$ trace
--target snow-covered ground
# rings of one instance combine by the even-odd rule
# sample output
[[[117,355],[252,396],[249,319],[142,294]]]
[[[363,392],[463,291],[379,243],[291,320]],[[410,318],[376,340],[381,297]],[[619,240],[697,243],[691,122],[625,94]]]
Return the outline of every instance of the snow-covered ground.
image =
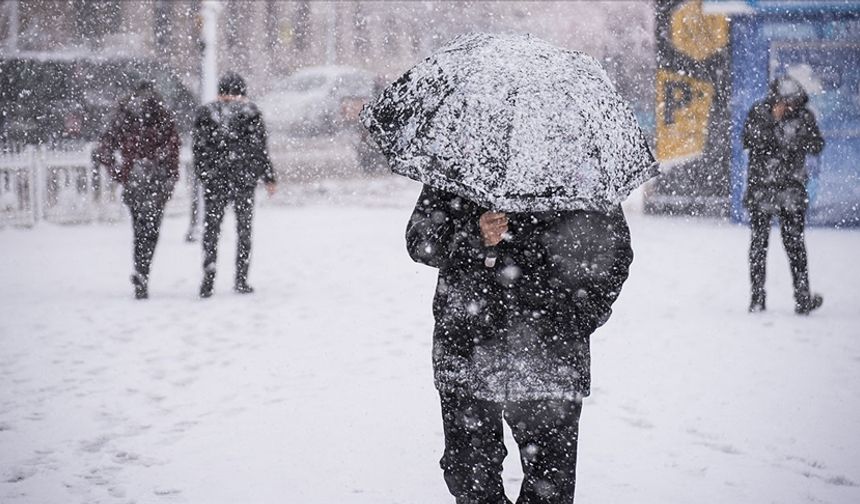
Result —
[[[200,274],[200,246],[184,244],[185,218],[166,218],[153,269],[150,301],[135,302],[129,282],[131,232],[128,223],[69,227],[41,224],[33,230],[0,229],[0,503],[171,502],[184,503],[451,503],[437,465],[443,443],[439,410],[430,370],[431,303],[436,271],[409,261],[402,236],[418,187],[412,183],[381,180],[370,191],[323,188],[291,205],[263,205],[257,213],[251,280],[258,292],[248,297],[231,293],[234,223],[227,219],[215,297],[201,302],[196,296]],[[596,503],[858,503],[860,493],[860,232],[812,229],[808,233],[813,288],[825,295],[825,307],[806,318],[793,315],[787,261],[775,231],[769,258],[768,312],[748,315],[747,229],[722,222],[646,216],[629,213],[636,259],[612,320],[593,337],[593,395],[586,400],[581,427],[577,501]],[[518,465],[512,444],[505,474],[510,496],[516,496]]]

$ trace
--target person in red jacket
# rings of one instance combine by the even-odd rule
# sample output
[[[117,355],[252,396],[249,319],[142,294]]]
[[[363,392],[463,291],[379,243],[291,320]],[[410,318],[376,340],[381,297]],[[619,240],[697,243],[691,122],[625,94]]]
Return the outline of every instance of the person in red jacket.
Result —
[[[173,113],[166,107],[163,99],[155,90],[151,81],[142,81],[131,95],[121,101],[111,122],[103,133],[93,154],[94,162],[104,164],[113,178],[123,185],[122,201],[129,207],[132,219],[134,240],[134,272],[131,277],[137,299],[147,299],[150,267],[157,242],[164,209],[178,178],[179,147],[180,143]],[[118,164],[114,157],[118,150],[121,160]]]

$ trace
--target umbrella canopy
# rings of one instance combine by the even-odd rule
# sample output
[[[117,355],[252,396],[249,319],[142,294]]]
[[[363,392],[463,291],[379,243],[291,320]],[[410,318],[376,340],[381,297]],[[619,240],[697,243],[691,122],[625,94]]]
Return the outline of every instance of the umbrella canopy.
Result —
[[[517,212],[588,209],[605,209],[624,200],[633,189],[657,174],[657,166],[632,110],[616,92],[605,71],[595,59],[583,53],[565,50],[527,35],[494,35],[477,33],[457,37],[388,86],[377,99],[364,107],[360,118],[389,161],[393,171],[436,188],[455,193],[496,211]]]

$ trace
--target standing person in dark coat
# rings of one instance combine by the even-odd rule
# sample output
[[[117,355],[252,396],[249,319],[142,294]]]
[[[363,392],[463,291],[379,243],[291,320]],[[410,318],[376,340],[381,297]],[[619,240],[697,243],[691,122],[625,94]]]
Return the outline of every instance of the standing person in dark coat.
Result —
[[[506,503],[501,475],[504,449],[502,421],[506,419],[520,448],[524,479],[518,503],[573,503],[579,420],[582,399],[590,393],[590,335],[608,319],[632,261],[629,232],[620,206],[608,213],[577,211],[516,214],[492,213],[468,200],[425,186],[405,232],[408,250],[414,260],[440,269],[433,307],[435,321],[433,356],[435,383],[441,397],[445,450],[441,463],[446,482],[457,503]]]
[[[775,216],[779,219],[783,244],[787,253],[793,280],[796,313],[805,315],[821,306],[824,300],[821,295],[810,293],[807,254],[804,238],[805,216],[808,205],[806,155],[820,153],[825,145],[813,114],[807,107],[808,96],[799,83],[787,76],[772,81],[767,98],[755,104],[749,112],[743,131],[743,147],[749,150],[749,168],[747,188],[744,201],[750,217],[751,241],[749,256],[752,293],[749,312],[765,311],[766,301],[765,283],[767,251],[771,222]]]
[[[270,195],[274,193],[276,180],[267,148],[267,133],[260,110],[248,99],[245,81],[238,74],[230,72],[224,75],[219,83],[219,96],[217,100],[201,107],[195,120],[193,146],[195,170],[203,185],[204,201],[203,262],[204,276],[199,295],[204,298],[212,296],[216,270],[217,246],[225,208],[232,203],[236,216],[238,240],[234,289],[237,293],[250,293],[254,291],[247,282],[250,260],[252,224],[255,189],[259,180],[263,180]]]
[[[131,278],[137,299],[147,299],[150,268],[158,238],[163,213],[178,178],[179,148],[180,142],[173,113],[166,108],[163,98],[155,91],[151,82],[143,80],[130,96],[122,101],[109,126],[102,135],[93,155],[94,161],[109,167],[109,173],[124,186],[122,196],[131,213],[134,238],[134,273]],[[120,151],[122,162],[118,165],[114,162],[115,151]]]

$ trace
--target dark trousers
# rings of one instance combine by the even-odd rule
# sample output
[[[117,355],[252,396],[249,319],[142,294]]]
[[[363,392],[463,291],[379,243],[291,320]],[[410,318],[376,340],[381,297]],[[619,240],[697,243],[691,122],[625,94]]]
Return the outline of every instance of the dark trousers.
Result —
[[[199,177],[191,170],[189,170],[189,179],[191,183],[190,191],[191,207],[191,216],[188,234],[193,235],[200,222],[201,193],[202,185]]]
[[[504,493],[502,478],[502,462],[507,453],[503,438],[503,419],[507,422],[518,445],[524,476],[517,504],[551,504],[572,503],[574,498],[579,416],[581,412],[581,402],[537,400],[501,404],[448,393],[440,393],[445,443],[444,455],[440,462],[448,488],[458,504],[497,504],[510,503]]]
[[[145,279],[148,278],[154,253],[159,236],[160,227],[163,216],[164,207],[144,208],[136,207],[131,206],[130,209],[132,219],[134,242],[133,260],[135,272]]]
[[[226,207],[232,202],[236,218],[237,234],[236,274],[235,279],[237,284],[242,284],[247,282],[250,258],[252,225],[254,202],[254,187],[244,189],[227,191],[213,190],[208,187],[204,187],[204,229],[203,233],[204,269],[205,273],[214,276],[216,266],[218,241]]]
[[[164,213],[164,209],[172,193],[173,181],[165,176],[155,173],[151,171],[134,171],[123,187],[123,200],[130,210],[132,222],[134,242],[133,249],[133,259],[135,272],[146,280],[149,276],[151,264],[159,236],[160,227]]]
[[[781,210],[776,215],[757,209],[750,209],[751,244],[749,253],[750,273],[753,297],[763,299],[765,295],[766,261],[771,223],[774,216],[779,218],[782,241],[788,257],[793,281],[795,299],[797,303],[807,302],[809,295],[808,263],[804,237],[805,219],[805,212]]]

